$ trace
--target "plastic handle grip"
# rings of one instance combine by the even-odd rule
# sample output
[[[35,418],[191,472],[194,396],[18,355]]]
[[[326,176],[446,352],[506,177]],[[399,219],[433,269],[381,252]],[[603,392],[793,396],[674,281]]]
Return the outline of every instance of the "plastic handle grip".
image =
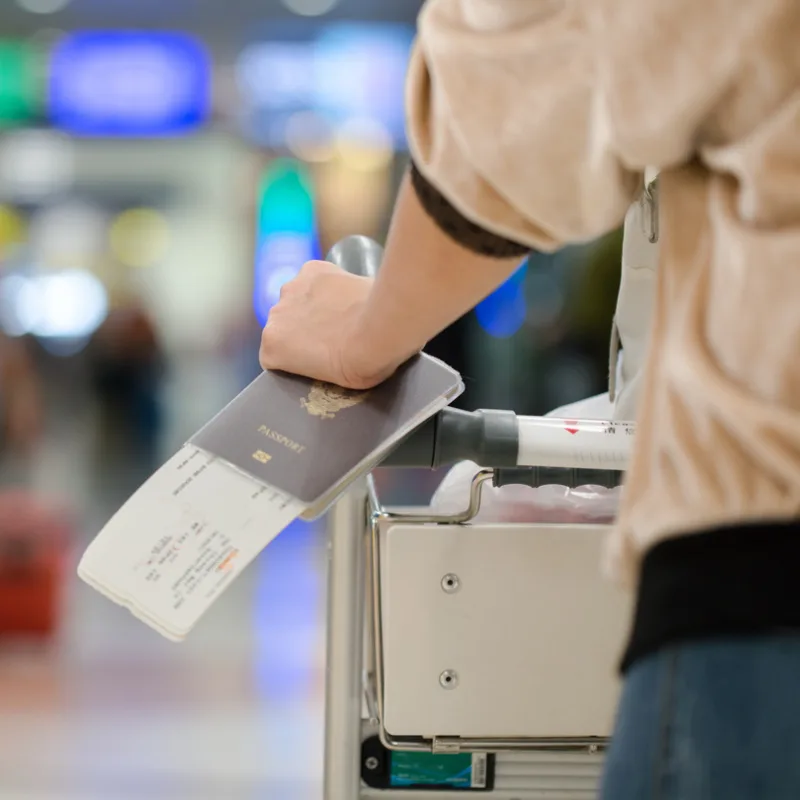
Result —
[[[513,485],[521,485],[535,488],[550,484],[561,485],[573,488],[588,485],[595,485],[607,488],[613,488],[621,485],[624,478],[624,473],[620,471],[571,468],[530,467],[495,469],[493,477],[493,486],[498,487]]]
[[[341,240],[333,246],[327,257],[328,261],[335,264],[351,274],[373,278],[377,275],[383,256],[383,249],[376,241],[364,236],[350,236]]]

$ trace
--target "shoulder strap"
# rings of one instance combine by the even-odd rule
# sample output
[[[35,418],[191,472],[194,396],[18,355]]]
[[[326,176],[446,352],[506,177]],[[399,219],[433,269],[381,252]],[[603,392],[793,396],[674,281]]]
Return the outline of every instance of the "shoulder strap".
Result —
[[[641,208],[640,221],[643,232],[652,245],[658,242],[660,233],[659,224],[658,171],[649,167],[644,173],[642,190],[636,201]],[[621,339],[617,319],[616,311],[612,324],[609,352],[609,364],[608,389],[610,400],[614,403],[617,393],[617,384]]]
[[[644,186],[640,201],[643,205],[643,212],[642,216],[644,231],[648,239],[652,243],[656,243],[659,239],[659,213],[658,190],[658,171],[648,169],[645,171],[644,180]]]

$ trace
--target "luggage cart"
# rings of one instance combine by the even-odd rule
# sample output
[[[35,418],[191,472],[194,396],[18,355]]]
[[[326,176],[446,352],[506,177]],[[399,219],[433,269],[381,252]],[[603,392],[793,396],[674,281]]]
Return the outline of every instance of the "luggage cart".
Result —
[[[569,432],[603,426],[603,447],[586,452],[575,435],[573,449],[563,447],[564,421],[548,420],[559,442],[541,443],[542,420],[500,411],[466,412],[447,408],[411,434],[382,464],[397,467],[438,467],[468,459],[487,466],[475,475],[463,513],[440,517],[428,510],[386,509],[368,476],[341,498],[329,515],[329,549],[324,800],[391,797],[401,800],[429,800],[485,791],[498,800],[588,800],[595,797],[618,695],[616,665],[630,615],[630,598],[602,578],[599,561],[607,527],[589,524],[486,524],[474,522],[485,484],[617,485],[626,466],[634,426],[608,423],[567,423]],[[352,236],[335,247],[328,258],[352,272],[374,276],[382,256],[379,246],[367,239]],[[418,770],[421,757],[440,770],[451,765],[467,784],[408,785],[407,772],[397,781],[396,762]]]

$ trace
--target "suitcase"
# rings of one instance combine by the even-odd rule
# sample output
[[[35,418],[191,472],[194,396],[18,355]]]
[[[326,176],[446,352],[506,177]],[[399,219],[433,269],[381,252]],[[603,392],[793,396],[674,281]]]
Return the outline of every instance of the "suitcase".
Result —
[[[0,637],[19,636],[48,638],[54,634],[58,626],[69,536],[69,524],[58,511],[48,508],[35,497],[21,489],[0,491]]]

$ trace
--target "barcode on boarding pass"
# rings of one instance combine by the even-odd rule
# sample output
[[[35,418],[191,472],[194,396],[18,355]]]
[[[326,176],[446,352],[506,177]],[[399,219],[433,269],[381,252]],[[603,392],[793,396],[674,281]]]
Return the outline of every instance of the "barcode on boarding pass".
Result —
[[[475,789],[483,789],[487,788],[487,768],[488,758],[486,754],[474,753],[472,757],[471,787]]]

